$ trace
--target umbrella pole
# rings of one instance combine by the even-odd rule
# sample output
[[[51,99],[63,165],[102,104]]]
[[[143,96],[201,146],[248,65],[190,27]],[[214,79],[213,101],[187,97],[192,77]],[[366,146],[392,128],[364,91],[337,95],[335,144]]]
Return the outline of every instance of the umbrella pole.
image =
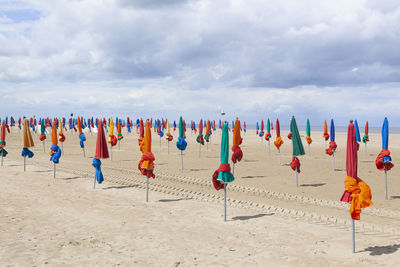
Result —
[[[278,150],[278,159],[279,165],[281,165],[281,161],[280,152],[280,147]]]
[[[85,154],[85,148],[84,147],[82,148],[83,152],[84,158],[86,157]]]
[[[96,181],[96,176],[95,174],[94,179],[93,189],[95,189]]]
[[[118,150],[120,150],[120,141],[118,141]]]
[[[147,169],[147,173],[146,186],[146,202],[148,202],[148,198],[149,184],[149,178],[148,171]]]
[[[183,172],[183,153],[181,149],[181,169]]]
[[[385,168],[384,173],[385,171],[385,196],[386,200],[388,199],[388,195],[387,184],[387,165],[386,163],[384,164]]]
[[[310,144],[308,144],[308,154],[310,157]]]
[[[110,158],[112,161],[112,145],[110,142]]]
[[[365,155],[367,155],[367,142],[365,142]]]
[[[268,149],[269,155],[271,153],[270,148],[270,140],[268,140]]]
[[[232,175],[234,175],[235,165],[233,162]]]
[[[262,146],[262,137],[260,137],[260,143]]]
[[[170,151],[169,146],[169,140],[168,142],[168,156]]]
[[[295,169],[296,183],[296,187],[298,187],[298,172],[297,169],[298,171],[297,167],[297,165]]]
[[[56,165],[53,161],[54,169],[53,173],[54,175],[53,174],[55,180],[56,176]]]
[[[199,157],[200,159],[201,149],[201,143],[199,143]]]
[[[160,136],[160,148],[161,146],[161,134]]]
[[[208,141],[207,143],[207,152],[208,150]]]
[[[332,159],[332,163],[333,171],[335,171],[335,153],[333,150]]]
[[[2,152],[1,161],[1,166],[3,166],[3,154]]]
[[[355,222],[353,218],[352,221],[352,252],[355,253]]]
[[[62,155],[64,155],[63,144],[63,142],[61,142],[61,144],[62,150],[61,148]]]
[[[326,145],[327,141],[325,140],[324,148],[326,149]]]
[[[45,153],[45,140],[43,140],[43,149]]]
[[[24,173],[26,170],[26,156],[24,156]]]
[[[226,223],[226,215],[227,211],[226,202],[226,183],[224,183],[224,220]]]

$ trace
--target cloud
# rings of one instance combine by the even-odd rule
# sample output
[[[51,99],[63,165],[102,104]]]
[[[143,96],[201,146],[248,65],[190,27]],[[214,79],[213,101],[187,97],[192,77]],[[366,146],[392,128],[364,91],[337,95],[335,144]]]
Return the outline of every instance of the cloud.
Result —
[[[123,0],[52,1],[48,0],[3,2],[0,20],[0,93],[8,97],[0,100],[12,112],[21,112],[16,106],[24,105],[23,113],[48,113],[50,108],[66,112],[73,109],[100,114],[98,107],[108,113],[163,114],[212,117],[223,107],[228,114],[256,119],[268,116],[289,116],[312,117],[319,121],[323,117],[337,117],[347,121],[349,114],[355,117],[370,117],[378,121],[385,114],[400,115],[393,103],[400,83],[400,56],[397,52],[400,41],[400,9],[395,1],[361,0],[350,1],[340,0],[333,4],[325,1],[309,0],[299,2],[254,0],[247,1],[177,0],[127,1]],[[383,113],[369,111],[370,106],[380,110],[380,105],[387,105]]]

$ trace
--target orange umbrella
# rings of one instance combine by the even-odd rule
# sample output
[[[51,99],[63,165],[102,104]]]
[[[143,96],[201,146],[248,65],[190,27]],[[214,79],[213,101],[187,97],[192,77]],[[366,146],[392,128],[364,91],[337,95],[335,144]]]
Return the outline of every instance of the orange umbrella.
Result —
[[[34,146],[34,143],[31,135],[29,126],[28,121],[27,119],[24,119],[22,134],[22,149],[21,156],[25,157],[24,158],[24,171],[26,171],[26,157],[31,158],[35,155],[34,154],[33,152],[29,150],[29,148]]]
[[[276,140],[275,138],[274,144],[278,150],[278,155],[279,163],[280,165],[280,148],[283,143],[284,143],[280,135],[280,126],[279,119],[277,119],[276,124]]]
[[[142,153],[143,153],[140,161],[138,165],[138,169],[139,169],[141,173],[147,177],[146,188],[146,203],[148,200],[148,195],[149,177],[155,178],[155,176],[153,172],[154,168],[154,164],[155,158],[152,152],[151,151],[151,136],[150,123],[147,119],[146,123],[144,139],[140,145]]]
[[[236,118],[233,131],[233,137],[232,156],[231,158],[234,164],[233,163],[233,168],[235,163],[241,161],[242,157],[243,157],[243,153],[240,147],[239,146],[242,142],[242,140],[240,132],[240,127],[238,118]]]
[[[328,140],[330,136],[329,137],[327,125],[326,119],[324,122],[324,130],[323,137],[325,140],[326,141]]]

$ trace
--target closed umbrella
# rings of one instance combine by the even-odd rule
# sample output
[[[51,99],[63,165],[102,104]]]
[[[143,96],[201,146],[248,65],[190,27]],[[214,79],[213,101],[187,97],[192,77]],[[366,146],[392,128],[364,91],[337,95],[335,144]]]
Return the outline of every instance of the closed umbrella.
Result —
[[[280,135],[280,128],[279,119],[277,119],[276,122],[276,138],[274,142],[274,144],[278,150],[278,160],[280,166],[280,148],[283,143],[284,143]]]
[[[337,145],[335,141],[335,128],[333,119],[331,119],[330,136],[330,141],[329,146],[326,150],[326,153],[331,156],[332,156],[332,166],[334,172],[335,170],[335,151],[337,147]]]
[[[309,119],[307,119],[306,132],[306,139],[308,146],[308,153],[310,157],[310,144],[312,143],[311,134],[311,130],[310,123]]]
[[[184,134],[184,125],[183,120],[181,115],[179,122],[179,135],[178,140],[176,144],[177,148],[180,150],[181,154],[181,170],[183,170],[183,152],[186,148],[187,146],[186,137]]]
[[[303,145],[300,136],[296,122],[294,115],[291,120],[292,138],[292,161],[290,164],[291,168],[295,171],[296,181],[296,186],[298,186],[298,173],[300,173],[300,161],[297,157],[305,154]]]
[[[356,142],[356,138],[355,127],[351,120],[348,129],[347,143],[346,160],[346,169],[347,175],[344,182],[345,191],[341,197],[341,201],[345,202],[350,203],[350,213],[352,220],[352,250],[355,254],[355,220],[360,220],[360,216],[362,209],[370,206],[373,204],[371,200],[372,196],[370,188],[365,182],[358,177],[357,172],[357,152],[359,148],[359,144]]]
[[[382,128],[382,150],[376,159],[376,166],[378,170],[384,170],[385,174],[385,198],[388,199],[387,178],[387,171],[388,171],[395,166],[394,165],[391,158],[389,148],[388,150],[389,138],[389,123],[387,118],[385,118],[384,121]]]
[[[327,123],[325,119],[324,124],[324,130],[323,137],[325,141],[325,144],[324,149],[326,149],[326,143],[328,139],[329,141],[329,137],[330,137],[328,133]]]
[[[52,143],[50,153],[50,161],[54,162],[53,163],[54,171],[53,173],[55,179],[56,177],[56,164],[58,164],[61,156],[61,150],[58,145],[57,123],[57,122],[58,121],[54,120],[52,126]]]
[[[82,130],[82,120],[78,115],[77,122],[78,130],[79,132],[80,146],[82,148],[84,157],[85,157],[85,154],[84,141],[86,141],[86,138]]]
[[[29,150],[29,148],[34,146],[34,143],[31,135],[29,126],[28,121],[27,119],[24,119],[22,133],[22,149],[21,156],[24,157],[24,171],[26,171],[26,157],[31,158],[35,155],[34,154],[33,152]]]
[[[118,141],[117,137],[114,134],[114,125],[113,120],[111,117],[109,120],[109,134],[108,143],[110,143],[110,158],[112,161],[112,147],[116,145]]]
[[[5,121],[3,121],[1,125],[0,134],[0,148],[1,162],[1,166],[3,166],[3,158],[7,156],[8,152],[6,151],[4,147],[6,146],[6,140],[5,142],[6,132]]]
[[[92,166],[96,169],[95,172],[94,182],[93,187],[95,189],[96,182],[100,184],[104,181],[104,178],[101,169],[101,163],[102,165],[101,159],[105,159],[109,157],[108,149],[104,131],[103,127],[103,123],[100,119],[97,127],[98,129],[96,143],[96,149],[94,157],[92,162]]]
[[[271,132],[271,126],[269,118],[267,120],[267,129],[266,127],[267,133],[265,135],[265,140],[269,141],[268,142],[268,150],[270,155],[270,138],[272,137]]]
[[[141,146],[142,156],[140,161],[138,165],[138,168],[142,174],[146,176],[146,202],[148,202],[149,179],[149,177],[155,178],[155,176],[153,172],[154,168],[154,164],[155,158],[152,152],[151,151],[151,137],[150,122],[147,120],[146,122],[145,133],[143,141],[140,146]]]
[[[365,133],[362,140],[365,145],[365,156],[367,153],[367,142],[369,142],[369,134],[368,136],[369,128],[368,122],[367,120],[365,127]]]
[[[231,171],[230,164],[228,163],[229,153],[229,142],[228,123],[224,123],[222,131],[221,144],[221,148],[220,165],[218,169],[214,173],[212,179],[213,184],[216,190],[224,189],[224,221],[226,221],[226,189],[227,183],[234,182],[234,177]]]
[[[243,156],[243,153],[240,147],[239,146],[242,142],[242,140],[240,132],[240,127],[238,118],[237,117],[234,124],[233,133],[233,141],[232,152],[232,156],[231,158],[233,163],[233,167],[232,174],[234,174],[234,170],[235,164],[241,160]]]

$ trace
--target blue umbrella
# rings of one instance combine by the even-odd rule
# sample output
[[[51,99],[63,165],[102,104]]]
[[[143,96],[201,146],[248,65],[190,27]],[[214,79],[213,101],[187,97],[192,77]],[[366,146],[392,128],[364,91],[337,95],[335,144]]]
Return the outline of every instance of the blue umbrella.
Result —
[[[382,128],[382,150],[388,150],[389,131],[388,120],[389,119],[385,118],[384,121]]]
[[[354,123],[355,128],[355,132],[356,140],[357,142],[361,142],[361,140],[359,128],[357,121],[356,119]]]
[[[335,140],[335,128],[333,119],[331,119],[330,134],[330,138],[331,142],[334,142]]]

